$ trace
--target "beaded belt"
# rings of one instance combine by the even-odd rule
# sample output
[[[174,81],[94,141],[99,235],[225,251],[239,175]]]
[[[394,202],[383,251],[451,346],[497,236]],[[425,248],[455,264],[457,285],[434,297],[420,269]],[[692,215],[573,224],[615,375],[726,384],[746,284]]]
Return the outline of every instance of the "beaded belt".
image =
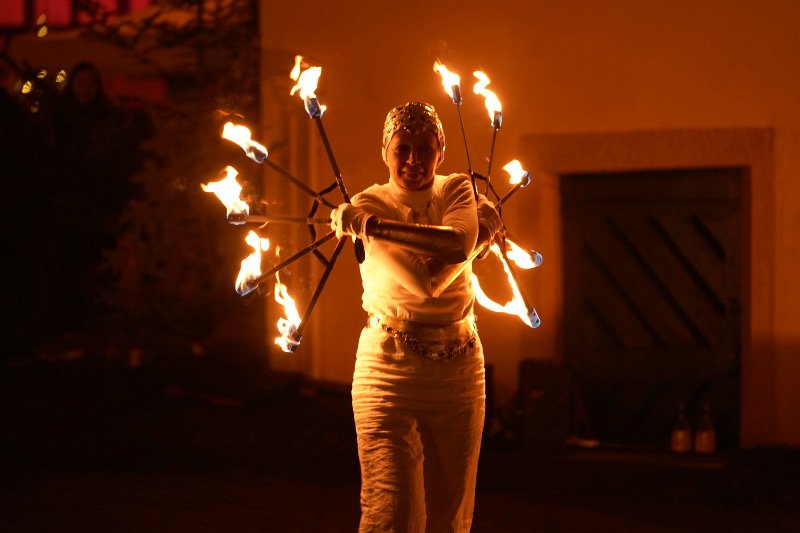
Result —
[[[425,323],[375,315],[371,314],[368,318],[368,327],[379,327],[413,351],[422,356],[435,361],[451,360],[456,358],[475,346],[477,332],[476,317],[472,315],[458,321],[441,324]],[[457,335],[465,330],[469,334],[465,341],[456,344],[442,350],[431,350],[426,342],[419,337],[427,338],[436,341],[442,341]]]

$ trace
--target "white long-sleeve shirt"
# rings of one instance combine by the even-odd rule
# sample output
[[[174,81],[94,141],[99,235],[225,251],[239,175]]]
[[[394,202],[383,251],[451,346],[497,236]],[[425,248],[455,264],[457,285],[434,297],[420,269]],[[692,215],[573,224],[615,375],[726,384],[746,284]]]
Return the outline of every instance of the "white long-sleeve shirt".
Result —
[[[433,279],[422,255],[402,250],[388,242],[366,237],[364,241],[366,257],[360,267],[363,287],[362,306],[368,313],[430,323],[441,323],[459,320],[469,315],[474,304],[474,293],[470,279],[471,265],[466,265],[462,272],[438,296],[434,296]],[[432,187],[419,191],[408,191],[391,182],[369,187],[352,198],[352,203],[367,212],[384,219],[412,223],[451,226],[461,240],[467,257],[475,247],[478,231],[477,209],[470,180],[465,174],[452,174],[448,176],[435,175]]]

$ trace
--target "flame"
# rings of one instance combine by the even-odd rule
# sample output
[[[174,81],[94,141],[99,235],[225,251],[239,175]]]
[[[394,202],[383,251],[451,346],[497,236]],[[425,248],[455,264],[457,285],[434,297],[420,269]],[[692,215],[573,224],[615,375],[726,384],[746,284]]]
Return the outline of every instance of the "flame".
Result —
[[[527,325],[532,328],[540,326],[540,321],[535,309],[528,309],[508,265],[505,261],[498,245],[495,243],[489,248],[501,261],[513,294],[513,299],[502,306],[487,296],[480,286],[477,276],[474,274],[471,275],[472,282],[475,292],[477,302],[484,307],[492,311],[514,315],[518,317]]]
[[[225,167],[226,177],[219,181],[201,185],[204,191],[214,193],[220,200],[227,209],[227,215],[229,219],[240,217],[246,218],[249,213],[249,207],[247,203],[240,199],[242,188],[236,179],[238,172],[231,166]]]
[[[478,79],[473,88],[474,93],[485,97],[485,104],[491,121],[496,122],[496,114],[502,112],[502,106],[498,98],[494,92],[486,88],[490,82],[489,77],[481,71],[476,71],[472,73]]]
[[[460,99],[459,93],[460,91],[460,76],[457,74],[448,70],[446,66],[437,60],[434,64],[433,70],[440,74],[445,92],[453,99],[455,103],[459,103]]]
[[[514,159],[505,165],[503,168],[505,170],[509,173],[509,184],[515,185],[521,183],[525,177],[528,172],[522,168],[521,164],[518,160]]]
[[[280,317],[277,322],[277,327],[281,336],[275,338],[274,342],[281,347],[282,351],[289,353],[293,353],[299,344],[298,340],[294,340],[294,335],[300,325],[302,319],[298,312],[295,302],[288,293],[288,288],[280,280],[279,274],[276,273],[275,294],[275,301],[279,304],[283,306],[286,318]]]
[[[249,158],[261,164],[267,158],[268,154],[267,148],[252,139],[250,129],[242,125],[236,125],[231,122],[226,122],[223,128],[222,138],[229,140],[241,147]]]
[[[291,79],[297,82],[290,91],[290,96],[299,91],[299,97],[303,100],[308,114],[314,116],[314,105],[317,105],[319,109],[319,117],[326,110],[326,106],[313,103],[317,98],[315,94],[321,72],[321,67],[317,66],[312,66],[302,69],[303,63],[303,56],[295,55],[295,64],[290,74]]]
[[[261,253],[269,249],[270,243],[268,239],[262,238],[254,231],[251,230],[245,238],[245,242],[255,250],[247,257],[241,261],[241,267],[237,277],[235,285],[236,289],[240,294],[249,292],[248,286],[249,282],[257,278],[261,275]]]
[[[510,239],[506,237],[505,241],[506,245],[506,257],[510,260],[514,262],[516,266],[526,270],[540,266],[542,262],[542,256],[538,252],[532,251],[527,251],[515,243]]]

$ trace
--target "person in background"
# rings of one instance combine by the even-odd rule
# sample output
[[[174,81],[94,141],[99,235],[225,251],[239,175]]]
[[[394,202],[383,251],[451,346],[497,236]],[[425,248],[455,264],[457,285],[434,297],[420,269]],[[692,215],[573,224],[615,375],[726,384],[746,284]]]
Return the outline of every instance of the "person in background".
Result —
[[[78,63],[68,76],[66,84],[54,112],[54,141],[56,154],[62,171],[69,175],[62,180],[65,186],[61,192],[66,192],[66,188],[80,192],[79,204],[89,203],[94,205],[95,212],[91,218],[102,215],[101,225],[107,226],[107,218],[118,210],[125,197],[126,183],[118,175],[120,168],[116,161],[124,149],[124,132],[126,121],[124,112],[110,101],[103,88],[100,72],[91,62]],[[85,205],[77,205],[81,213],[74,213],[81,218],[85,217]]]
[[[52,237],[58,276],[51,280],[52,301],[51,318],[54,336],[76,337],[98,318],[95,294],[98,282],[97,271],[103,259],[103,252],[115,245],[118,233],[118,219],[131,194],[131,177],[141,166],[139,149],[142,139],[131,130],[131,114],[113,104],[104,89],[101,73],[92,62],[80,62],[69,73],[63,90],[52,114],[52,146],[55,162],[48,193],[60,221]]]
[[[360,532],[387,531],[420,532],[468,531],[471,527],[479,451],[485,413],[484,358],[473,312],[475,297],[470,278],[472,260],[503,225],[489,200],[476,194],[468,176],[462,174],[436,175],[445,151],[445,135],[433,106],[416,101],[391,109],[385,121],[381,153],[390,173],[388,182],[371,186],[353,197],[352,204],[341,204],[331,213],[332,226],[339,238],[346,235],[363,240],[366,258],[360,266],[363,289],[362,306],[369,319],[359,338],[352,388],[352,398],[362,479]]]

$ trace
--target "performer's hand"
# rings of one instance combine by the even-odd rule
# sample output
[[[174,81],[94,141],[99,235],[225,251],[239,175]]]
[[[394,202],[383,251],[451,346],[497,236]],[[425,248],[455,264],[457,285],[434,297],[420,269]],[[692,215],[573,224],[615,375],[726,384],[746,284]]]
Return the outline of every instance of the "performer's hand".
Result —
[[[331,212],[331,229],[336,232],[336,237],[340,240],[343,236],[348,235],[354,238],[363,237],[366,223],[370,215],[363,210],[349,203],[342,203]]]
[[[485,195],[479,193],[477,205],[479,229],[478,242],[481,243],[489,242],[494,236],[503,226],[503,222],[496,210],[493,203],[487,199]]]

